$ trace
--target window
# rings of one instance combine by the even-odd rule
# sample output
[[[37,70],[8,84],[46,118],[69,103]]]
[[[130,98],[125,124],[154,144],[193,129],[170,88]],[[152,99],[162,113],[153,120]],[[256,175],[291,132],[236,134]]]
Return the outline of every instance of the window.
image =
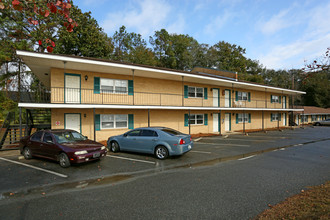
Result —
[[[312,121],[317,121],[317,116],[316,115],[312,115]]]
[[[280,99],[279,96],[273,95],[271,97],[271,103],[280,103]]]
[[[41,141],[41,138],[43,133],[44,132],[41,131],[37,132],[34,134],[33,135],[31,138],[32,141]]]
[[[249,121],[249,114],[248,113],[242,114],[244,113],[238,113],[237,116],[237,123],[243,123],[245,120],[245,123],[248,123]]]
[[[128,81],[126,80],[121,80],[109,79],[101,78],[100,81],[100,88],[103,93],[127,93],[128,89]]]
[[[308,115],[302,115],[301,118],[301,122],[308,122]]]
[[[140,136],[149,137],[157,137],[158,136],[156,132],[152,130],[148,130],[142,129],[144,130],[141,130]]]
[[[203,98],[203,94],[204,96],[203,91],[204,89],[200,87],[190,87],[189,85],[188,90],[188,97],[197,98]]]
[[[191,114],[190,116],[189,123],[192,125],[203,125],[204,123],[204,115],[202,114]]]
[[[43,137],[43,142],[48,143],[53,143],[53,141],[52,137],[49,133],[45,133]]]
[[[100,118],[101,120],[101,129],[121,128],[127,128],[128,126],[128,115],[124,114],[126,115],[119,114],[117,115],[111,114],[102,114]]]
[[[272,113],[271,116],[271,121],[278,121],[280,117],[280,114],[278,113]]]
[[[172,136],[181,135],[182,135],[182,133],[173,129],[167,128],[163,128],[162,131]]]
[[[128,133],[127,132],[127,136],[139,136],[140,134],[140,130],[134,130]]]
[[[238,102],[239,100],[246,101],[248,100],[248,93],[246,92],[239,92],[238,90],[237,94],[238,98]]]

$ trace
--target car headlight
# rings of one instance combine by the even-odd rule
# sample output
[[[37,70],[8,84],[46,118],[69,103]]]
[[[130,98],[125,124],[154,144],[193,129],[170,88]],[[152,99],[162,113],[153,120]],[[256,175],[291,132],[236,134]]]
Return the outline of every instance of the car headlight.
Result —
[[[73,154],[78,155],[86,154],[89,153],[85,150],[81,151],[77,151]]]
[[[103,146],[102,145],[101,150],[105,150],[106,148],[107,147]]]

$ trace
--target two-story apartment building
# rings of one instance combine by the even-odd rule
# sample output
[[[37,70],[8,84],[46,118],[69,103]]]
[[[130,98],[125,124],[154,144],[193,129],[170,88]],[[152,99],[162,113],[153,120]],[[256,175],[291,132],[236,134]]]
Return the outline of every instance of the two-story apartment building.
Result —
[[[51,129],[57,129],[70,128],[78,131],[92,139],[99,141],[105,140],[110,136],[123,133],[130,129],[148,126],[166,126],[189,134],[208,133],[222,134],[226,132],[254,130],[288,126],[289,113],[296,111],[302,111],[302,109],[289,108],[289,96],[304,94],[304,92],[251,83],[238,80],[235,73],[202,68],[196,68],[190,72],[103,60],[99,59],[21,51],[16,52],[50,91],[50,97],[49,101],[27,102],[23,100],[18,105],[22,108],[51,108]]]

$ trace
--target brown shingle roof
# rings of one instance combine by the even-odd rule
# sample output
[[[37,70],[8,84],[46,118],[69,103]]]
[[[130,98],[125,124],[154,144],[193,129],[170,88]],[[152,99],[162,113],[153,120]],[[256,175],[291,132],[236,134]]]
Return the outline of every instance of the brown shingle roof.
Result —
[[[330,108],[323,108],[312,106],[304,106],[298,107],[297,105],[297,108],[303,108],[304,110],[304,114],[330,114]]]

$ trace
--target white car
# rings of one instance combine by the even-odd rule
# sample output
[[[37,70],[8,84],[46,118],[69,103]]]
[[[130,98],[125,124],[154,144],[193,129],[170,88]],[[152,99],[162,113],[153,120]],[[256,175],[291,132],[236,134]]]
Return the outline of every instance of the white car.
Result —
[[[315,126],[326,125],[330,125],[330,118],[328,119],[327,119],[315,122],[314,123]]]

